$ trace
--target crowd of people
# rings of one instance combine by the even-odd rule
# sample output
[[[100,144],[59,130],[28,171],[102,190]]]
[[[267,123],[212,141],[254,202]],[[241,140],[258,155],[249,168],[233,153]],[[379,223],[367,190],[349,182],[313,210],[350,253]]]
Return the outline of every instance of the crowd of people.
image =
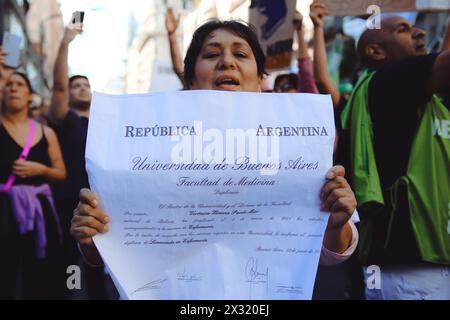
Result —
[[[426,33],[398,15],[381,18],[381,28],[365,30],[355,45],[361,66],[355,66],[355,82],[348,86],[336,86],[328,72],[324,20],[328,13],[324,5],[316,1],[310,7],[310,17],[313,23],[312,57],[304,36],[303,17],[298,11],[294,14],[293,23],[298,45],[298,74],[286,73],[278,76],[272,89],[266,88],[265,56],[253,28],[239,21],[209,21],[196,30],[183,62],[175,33],[181,19],[169,8],[166,13],[166,26],[174,72],[183,84],[184,90],[213,90],[331,94],[336,117],[335,165],[328,173],[321,193],[322,209],[331,213],[324,237],[320,261],[323,266],[346,265],[347,287],[338,289],[347,292],[347,298],[386,299],[450,299],[450,27],[450,22],[438,52],[428,53],[425,46]],[[70,24],[65,30],[55,64],[50,105],[45,115],[26,74],[5,66],[5,53],[0,47],[0,96],[1,106],[0,129],[0,248],[6,258],[0,266],[0,299],[72,299],[77,297],[66,285],[66,268],[71,265],[81,265],[85,277],[86,297],[90,299],[118,298],[115,292],[111,294],[102,260],[92,240],[95,234],[108,232],[109,215],[101,210],[100,199],[90,191],[84,157],[91,100],[91,89],[87,76],[68,74],[68,55],[70,44],[82,30],[82,25]],[[371,273],[366,269],[373,264],[380,267],[382,288],[365,286]],[[319,270],[317,286],[322,275]]]

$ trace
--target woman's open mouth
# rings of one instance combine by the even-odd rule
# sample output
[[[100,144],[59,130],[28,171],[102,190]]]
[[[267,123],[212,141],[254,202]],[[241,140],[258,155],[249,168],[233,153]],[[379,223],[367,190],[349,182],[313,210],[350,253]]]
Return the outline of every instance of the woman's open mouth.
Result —
[[[219,77],[218,77],[215,82],[215,86],[219,89],[224,90],[236,90],[237,86],[241,85],[240,84],[240,83],[235,77],[226,75],[224,75]]]

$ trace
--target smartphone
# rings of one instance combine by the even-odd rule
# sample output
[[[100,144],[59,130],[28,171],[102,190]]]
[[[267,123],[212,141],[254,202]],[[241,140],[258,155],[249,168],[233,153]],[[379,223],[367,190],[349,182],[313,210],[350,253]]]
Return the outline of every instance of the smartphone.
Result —
[[[72,24],[79,23],[83,23],[84,19],[84,11],[75,11],[72,15]]]
[[[10,33],[11,32],[5,32],[3,33],[2,44],[2,49],[7,53],[5,65],[9,67],[16,68],[19,66],[20,56],[20,51],[21,37]]]

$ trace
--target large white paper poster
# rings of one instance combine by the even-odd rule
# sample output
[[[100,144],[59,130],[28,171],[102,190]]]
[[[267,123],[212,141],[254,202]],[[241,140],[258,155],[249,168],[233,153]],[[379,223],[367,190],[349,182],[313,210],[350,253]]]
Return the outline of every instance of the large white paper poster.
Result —
[[[95,93],[92,102],[86,154],[87,168],[92,189],[99,194],[102,206],[111,217],[110,232],[93,239],[124,298],[139,299],[311,299],[328,214],[321,212],[319,194],[326,172],[332,165],[332,154],[335,129],[330,96],[303,94],[236,93],[216,91],[182,91],[139,95],[112,96]]]

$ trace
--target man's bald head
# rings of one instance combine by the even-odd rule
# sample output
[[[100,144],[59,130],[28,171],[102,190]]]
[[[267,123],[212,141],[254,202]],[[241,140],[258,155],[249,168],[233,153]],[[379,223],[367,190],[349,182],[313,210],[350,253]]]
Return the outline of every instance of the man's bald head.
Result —
[[[357,51],[360,58],[362,64],[367,67],[373,67],[378,63],[378,58],[374,56],[374,50],[379,47],[384,47],[383,35],[380,29],[366,29],[360,37],[357,44]],[[380,57],[381,60],[384,60],[384,57]]]
[[[362,62],[365,67],[376,67],[388,61],[405,58],[418,55],[417,45],[414,35],[414,29],[405,18],[397,16],[391,16],[381,20],[381,29],[376,29],[366,30],[361,36],[358,42],[357,50]]]

